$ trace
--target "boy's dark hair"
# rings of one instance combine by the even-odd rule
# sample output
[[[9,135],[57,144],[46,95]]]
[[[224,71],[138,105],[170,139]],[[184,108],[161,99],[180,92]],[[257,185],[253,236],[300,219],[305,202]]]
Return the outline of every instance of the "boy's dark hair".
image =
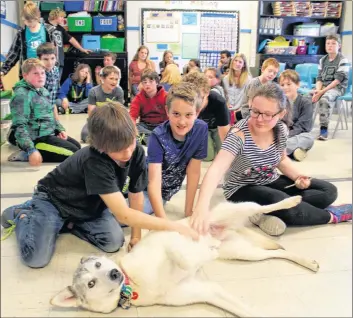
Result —
[[[49,42],[47,42],[40,45],[39,45],[36,51],[38,58],[40,59],[42,55],[47,55],[52,54],[56,55],[56,49],[53,43]]]
[[[103,56],[103,58],[106,57],[111,57],[114,62],[116,61],[117,57],[118,56],[114,53],[110,52],[105,52]]]
[[[330,40],[334,40],[340,44],[341,44],[341,39],[339,35],[337,34],[332,34],[327,36],[325,41]]]
[[[159,83],[159,76],[157,72],[149,70],[150,69],[146,69],[142,74],[141,78],[141,82],[142,82],[146,79],[148,79],[152,81],[154,80],[158,85]]]
[[[229,58],[231,57],[231,53],[227,50],[222,50],[220,53],[221,55],[224,54]]]
[[[190,59],[190,61],[194,62],[197,67],[200,68],[201,66],[200,67],[201,63],[200,65],[200,60],[198,59]]]
[[[132,145],[135,141],[137,134],[136,128],[126,108],[121,104],[117,102],[106,102],[103,106],[95,108],[88,119],[88,141],[90,145],[99,151],[104,153],[117,152],[126,149]]]

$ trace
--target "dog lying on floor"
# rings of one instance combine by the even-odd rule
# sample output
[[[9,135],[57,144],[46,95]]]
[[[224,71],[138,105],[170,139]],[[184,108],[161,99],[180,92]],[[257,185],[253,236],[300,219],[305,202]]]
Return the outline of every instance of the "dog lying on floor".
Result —
[[[278,210],[291,208],[301,202],[301,196],[294,196],[275,204],[264,206],[249,202],[233,204],[228,202],[219,204],[211,213],[211,233],[201,237],[199,241],[194,241],[175,232],[150,232],[134,247],[130,253],[123,255],[117,263],[105,257],[94,256],[82,259],[74,275],[72,286],[68,286],[51,299],[51,305],[65,307],[80,307],[95,312],[108,313],[120,306],[126,309],[131,305],[136,306],[164,305],[177,306],[199,303],[206,303],[220,308],[240,317],[260,317],[255,313],[251,312],[241,301],[228,293],[219,285],[213,282],[200,278],[197,272],[207,262],[217,259],[257,261],[272,258],[280,258],[289,260],[316,272],[320,268],[316,261],[306,259],[286,251],[277,243],[244,227],[238,228],[235,224],[238,212],[244,211],[248,214],[267,213]],[[187,224],[189,219],[179,221]]]

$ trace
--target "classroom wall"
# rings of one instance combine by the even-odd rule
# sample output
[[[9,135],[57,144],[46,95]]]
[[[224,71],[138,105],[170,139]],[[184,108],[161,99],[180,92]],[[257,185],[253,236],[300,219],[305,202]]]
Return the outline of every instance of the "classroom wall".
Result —
[[[16,27],[19,23],[18,6],[18,1],[6,1],[6,18],[1,20],[1,62],[7,54],[15,36],[17,31]],[[10,90],[13,86],[19,79],[18,75],[19,73],[18,62],[15,67],[3,78],[3,83],[5,90]]]
[[[258,2],[256,1],[127,1],[127,46],[129,63],[131,61],[137,49],[141,44],[140,34],[141,22],[141,8],[152,9],[183,9],[192,11],[198,9],[213,11],[211,10],[220,11],[224,10],[233,11],[238,10],[240,24],[239,51],[243,53],[249,58],[249,62],[251,66],[255,66],[256,48],[256,38],[257,22]]]
[[[352,63],[352,2],[350,1],[346,1],[345,4],[344,16],[342,32],[342,52]]]

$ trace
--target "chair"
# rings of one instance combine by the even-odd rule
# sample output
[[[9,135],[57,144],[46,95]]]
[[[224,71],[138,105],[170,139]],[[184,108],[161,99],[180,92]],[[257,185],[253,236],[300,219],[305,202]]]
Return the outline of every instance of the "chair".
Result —
[[[337,107],[338,113],[338,117],[336,125],[332,136],[333,139],[338,129],[338,126],[341,122],[341,129],[343,129],[343,120],[344,118],[346,129],[344,130],[348,130],[348,125],[347,121],[349,110],[349,108],[348,103],[352,103],[352,67],[350,67],[349,72],[348,81],[348,85],[345,94],[337,98],[335,105]],[[352,117],[352,112],[351,115]]]
[[[311,88],[310,75],[310,65],[306,64],[297,64],[295,68],[295,71],[299,74],[300,78],[300,87],[298,90],[298,91],[300,94],[304,94],[308,92]]]
[[[280,67],[279,68],[279,72],[277,74],[277,79],[279,77],[281,73],[285,70],[286,66],[286,63],[279,63]]]
[[[316,86],[316,81],[318,74],[318,70],[319,64],[311,63],[307,63],[305,64],[310,66],[309,77],[310,75],[311,88],[315,88]]]

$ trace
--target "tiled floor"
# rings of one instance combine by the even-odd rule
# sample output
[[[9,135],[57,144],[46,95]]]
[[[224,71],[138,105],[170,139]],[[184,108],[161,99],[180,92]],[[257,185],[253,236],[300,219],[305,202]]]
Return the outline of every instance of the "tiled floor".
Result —
[[[264,316],[289,317],[325,317],[352,316],[352,228],[351,223],[342,224],[288,229],[284,235],[278,239],[284,247],[289,250],[317,260],[320,264],[320,271],[315,274],[284,260],[269,260],[255,263],[215,261],[204,267],[203,272],[209,279],[220,282],[228,292],[238,296],[246,303]],[[197,305],[175,308],[157,306],[142,308],[132,308],[126,312],[120,309],[108,315],[101,315],[80,310],[51,308],[48,299],[71,282],[72,275],[81,257],[88,254],[99,252],[96,248],[71,235],[63,235],[59,237],[56,252],[51,262],[46,268],[34,270],[26,267],[19,260],[15,235],[13,235],[1,243],[1,317],[94,317],[99,316],[122,317],[167,317],[231,316],[222,310],[205,305]],[[324,142],[317,142],[306,160],[297,164],[303,172],[312,176],[334,180],[339,190],[338,202],[352,202],[352,137],[351,124],[348,131],[339,131],[335,139]],[[55,166],[51,164],[45,164],[39,169],[33,169],[24,164],[10,164],[5,160],[12,149],[6,145],[2,147],[1,159],[2,167],[1,179],[2,209],[27,199],[37,181]],[[63,115],[61,120],[71,136],[78,139],[80,130],[85,121],[86,115]],[[181,218],[185,191],[180,191],[166,206],[169,216],[174,219]],[[222,190],[218,189],[214,197],[213,203],[223,200]],[[210,164],[202,164],[204,174]],[[244,217],[244,221],[249,226],[248,222]]]

